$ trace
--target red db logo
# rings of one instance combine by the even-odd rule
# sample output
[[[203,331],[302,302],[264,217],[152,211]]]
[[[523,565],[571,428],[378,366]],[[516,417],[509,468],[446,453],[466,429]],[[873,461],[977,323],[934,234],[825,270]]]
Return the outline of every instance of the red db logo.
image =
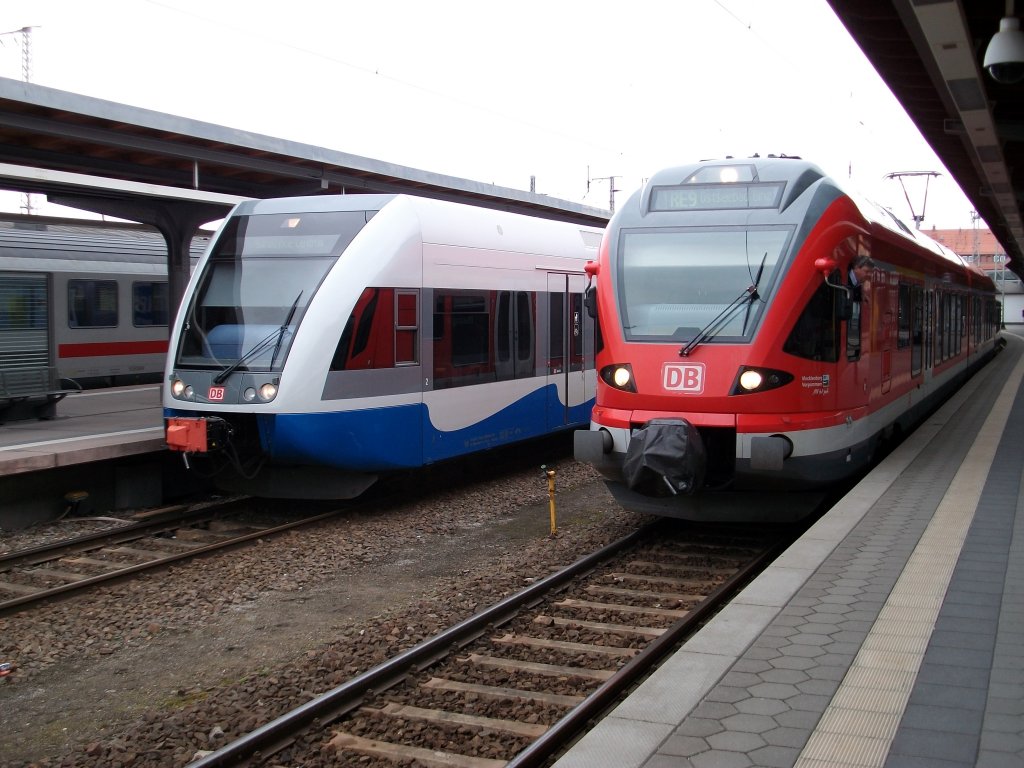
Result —
[[[663,386],[665,390],[698,394],[703,393],[705,368],[703,364],[689,364],[665,363],[663,367]]]

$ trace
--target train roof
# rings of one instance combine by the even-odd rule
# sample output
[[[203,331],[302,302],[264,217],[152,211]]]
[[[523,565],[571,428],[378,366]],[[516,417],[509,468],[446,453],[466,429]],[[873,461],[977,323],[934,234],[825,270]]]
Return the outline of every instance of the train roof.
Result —
[[[166,266],[167,248],[162,234],[144,225],[112,223],[25,216],[0,218],[0,270],[17,259],[20,268],[36,268],[27,266],[25,260],[83,262],[104,262],[150,264]],[[194,261],[201,256],[210,239],[210,232],[203,231],[194,237],[191,244],[191,256]]]
[[[248,215],[343,211],[378,211],[395,204],[407,205],[418,219],[418,225],[424,242],[450,242],[456,230],[463,238],[472,230],[474,242],[483,247],[503,248],[526,252],[533,250],[540,239],[546,239],[549,247],[557,237],[567,244],[574,238],[574,230],[587,248],[598,249],[603,229],[542,217],[455,202],[404,194],[361,194],[356,195],[320,195],[243,201],[234,208],[231,215]]]
[[[666,168],[653,175],[640,193],[640,203],[645,209],[651,192],[655,187],[680,185],[702,170],[715,167],[746,166],[753,168],[753,174],[758,182],[783,182],[786,186],[777,210],[784,210],[812,186],[821,183],[828,184],[853,201],[864,218],[869,224],[907,240],[962,269],[969,269],[968,263],[952,250],[916,229],[910,227],[890,210],[870,200],[860,192],[847,186],[841,181],[827,175],[818,165],[797,156],[778,155],[756,156],[746,158],[728,157]]]

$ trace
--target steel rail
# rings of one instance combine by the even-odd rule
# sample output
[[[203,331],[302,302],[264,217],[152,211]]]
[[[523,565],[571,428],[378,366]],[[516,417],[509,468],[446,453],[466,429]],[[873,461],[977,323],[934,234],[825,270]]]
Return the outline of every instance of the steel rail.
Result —
[[[157,568],[223,549],[227,549],[257,539],[307,525],[336,516],[344,510],[340,509],[257,531],[233,538],[131,566],[107,573],[94,576],[30,594],[0,602],[0,616],[8,614],[31,604],[91,587],[106,582],[127,577],[140,572]]]
[[[167,530],[171,530],[204,517],[214,517],[239,500],[233,499],[221,505],[192,508],[179,506],[169,509],[150,519],[77,536],[66,540],[0,554],[0,573],[21,565],[35,565],[61,557],[67,554],[130,541]]]
[[[559,750],[566,746],[571,738],[580,732],[586,723],[615,703],[624,691],[653,669],[664,657],[717,611],[725,601],[778,556],[783,548],[788,545],[789,541],[777,544],[753,560],[713,591],[683,618],[673,624],[565,716],[552,725],[543,735],[506,764],[506,768],[534,768],[542,765]]]
[[[212,753],[188,764],[188,768],[210,768],[236,765],[250,758],[259,759],[264,752],[271,754],[282,745],[287,743],[297,731],[313,722],[336,718],[361,705],[366,697],[377,691],[384,690],[449,654],[453,647],[464,646],[491,628],[514,616],[520,608],[533,602],[579,575],[592,569],[605,560],[655,532],[665,522],[660,520],[649,524],[527,587],[432,638],[428,639],[226,745]]]

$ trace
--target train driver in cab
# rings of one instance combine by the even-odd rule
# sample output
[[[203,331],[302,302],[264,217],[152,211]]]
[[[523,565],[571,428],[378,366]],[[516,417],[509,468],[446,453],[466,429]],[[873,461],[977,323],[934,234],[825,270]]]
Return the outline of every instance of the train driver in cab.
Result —
[[[874,264],[871,258],[864,255],[859,255],[853,260],[849,272],[849,280],[852,291],[852,297],[855,302],[859,302],[862,298],[866,298],[865,294],[870,291],[870,277]]]

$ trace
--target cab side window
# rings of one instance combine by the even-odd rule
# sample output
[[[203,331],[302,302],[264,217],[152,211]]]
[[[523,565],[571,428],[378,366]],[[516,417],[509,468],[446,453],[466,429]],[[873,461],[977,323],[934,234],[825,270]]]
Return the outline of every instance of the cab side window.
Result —
[[[840,332],[839,303],[840,292],[822,281],[807,303],[783,346],[785,352],[803,358],[817,361],[834,362],[838,361]],[[839,272],[835,271],[828,277],[828,282],[835,284],[839,283]]]

